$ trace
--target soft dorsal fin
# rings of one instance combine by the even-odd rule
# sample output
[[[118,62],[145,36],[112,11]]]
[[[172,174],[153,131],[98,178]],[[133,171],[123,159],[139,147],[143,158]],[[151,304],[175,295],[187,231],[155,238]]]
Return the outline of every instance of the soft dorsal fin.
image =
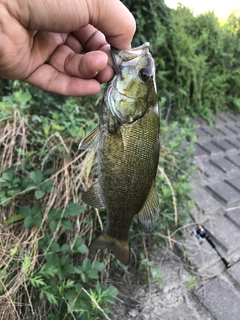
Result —
[[[83,192],[82,197],[82,199],[85,203],[94,208],[103,208],[105,207],[100,193],[100,188],[98,184],[98,181],[95,181],[89,189],[85,192]]]
[[[141,210],[138,214],[138,222],[140,229],[146,233],[151,233],[155,227],[158,220],[159,220],[160,216],[160,207],[158,198],[156,190],[153,183],[147,198]]]
[[[97,149],[98,145],[99,139],[100,134],[99,125],[98,125],[88,133],[87,134],[81,141],[78,148],[80,150],[93,149],[93,150]]]

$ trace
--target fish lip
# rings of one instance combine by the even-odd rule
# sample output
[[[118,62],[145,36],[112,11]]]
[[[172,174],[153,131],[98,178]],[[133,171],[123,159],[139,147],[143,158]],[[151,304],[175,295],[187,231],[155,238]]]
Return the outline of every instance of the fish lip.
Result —
[[[124,50],[120,50],[114,47],[111,47],[111,52],[113,61],[113,65],[115,73],[118,74],[119,74],[120,70],[120,66],[122,63],[131,64],[131,60],[135,60],[135,64],[134,62],[135,65],[141,57],[147,54],[148,54],[149,50],[150,43],[149,42],[145,42],[145,43],[139,46],[132,49]]]

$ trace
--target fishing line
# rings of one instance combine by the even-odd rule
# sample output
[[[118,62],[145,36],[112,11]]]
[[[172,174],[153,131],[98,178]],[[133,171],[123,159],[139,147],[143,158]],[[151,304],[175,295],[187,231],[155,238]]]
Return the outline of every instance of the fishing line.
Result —
[[[206,231],[203,226],[203,225],[197,223],[195,219],[192,215],[193,214],[189,213],[190,216],[193,221],[196,225],[196,229],[191,233],[194,234],[199,240],[201,245],[204,239],[208,240],[207,241],[216,252],[221,259],[224,264],[226,268],[230,268],[231,266],[231,265],[220,253],[216,247],[216,246],[211,239],[209,234]]]

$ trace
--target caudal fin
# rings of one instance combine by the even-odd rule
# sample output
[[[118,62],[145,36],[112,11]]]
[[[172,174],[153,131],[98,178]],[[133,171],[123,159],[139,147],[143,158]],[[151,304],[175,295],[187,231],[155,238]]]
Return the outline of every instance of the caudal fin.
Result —
[[[129,242],[127,241],[121,241],[116,239],[109,236],[105,233],[94,239],[90,245],[89,250],[108,249],[116,256],[118,260],[120,260],[123,264],[127,265],[129,263],[130,255],[130,251]]]

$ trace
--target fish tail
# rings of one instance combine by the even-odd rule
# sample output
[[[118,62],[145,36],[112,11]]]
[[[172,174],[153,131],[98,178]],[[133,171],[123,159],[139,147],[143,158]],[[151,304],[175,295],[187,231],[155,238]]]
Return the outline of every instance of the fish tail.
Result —
[[[108,249],[115,255],[117,259],[125,265],[128,265],[130,257],[130,250],[129,241],[121,240],[119,240],[108,235],[106,234],[108,233],[103,233],[103,234],[93,240],[89,247],[89,250]]]

